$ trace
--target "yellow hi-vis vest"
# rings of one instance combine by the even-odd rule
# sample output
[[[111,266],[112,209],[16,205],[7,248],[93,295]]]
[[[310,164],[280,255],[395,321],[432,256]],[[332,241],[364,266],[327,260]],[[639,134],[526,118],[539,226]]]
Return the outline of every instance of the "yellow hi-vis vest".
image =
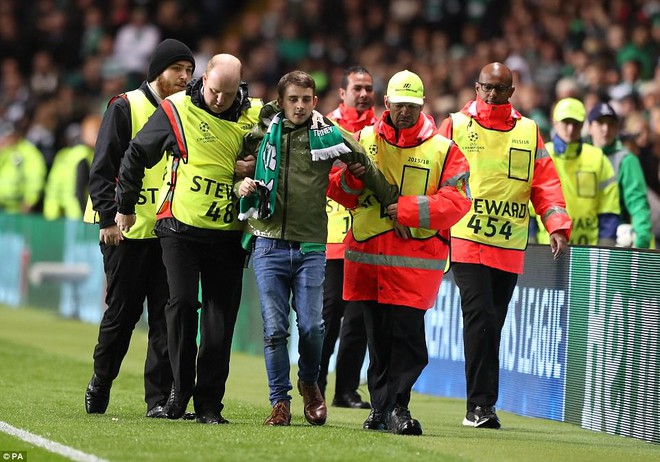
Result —
[[[434,136],[417,147],[407,148],[402,148],[391,145],[381,138],[376,136],[372,125],[363,129],[360,136],[360,143],[365,149],[369,156],[388,181],[399,186],[401,195],[415,196],[422,195],[432,195],[439,189],[443,166],[451,144],[445,137]],[[393,222],[382,209],[381,204],[370,190],[365,189],[360,196],[357,208],[351,212],[353,216],[353,235],[357,241],[363,241],[393,229]],[[421,228],[410,228],[412,237],[416,239],[425,239],[437,235],[437,230]]]
[[[81,206],[76,193],[76,179],[78,164],[83,160],[90,164],[93,156],[93,149],[83,144],[78,144],[74,146],[63,148],[57,152],[50,172],[48,176],[44,192],[43,215],[46,220],[54,220],[61,217],[79,220],[82,215]]]
[[[156,238],[153,229],[156,219],[156,207],[157,193],[162,183],[166,165],[166,160],[164,156],[157,164],[150,168],[145,170],[142,186],[135,209],[136,222],[129,232],[123,232],[124,236],[130,239]],[[132,127],[131,138],[133,138],[146,122],[156,109],[141,90],[137,89],[126,93],[131,113],[131,121]],[[91,200],[88,200],[84,216],[84,221],[90,223],[98,223],[98,213],[93,210]]]
[[[523,250],[527,247],[529,214],[528,205],[530,199],[535,159],[538,152],[537,127],[534,121],[527,118],[518,119],[514,127],[508,132],[487,129],[481,126],[470,117],[462,113],[455,113],[451,115],[453,126],[453,138],[467,159],[470,166],[470,188],[473,200],[470,210],[451,230],[451,236],[501,248]]]
[[[326,210],[328,218],[328,230],[327,243],[334,244],[343,243],[345,237],[352,225],[352,218],[348,209],[330,198],[326,198]]]
[[[546,147],[553,161],[562,186],[562,191],[566,201],[566,209],[573,225],[569,242],[572,244],[597,245],[599,237],[599,222],[598,215],[602,213],[620,214],[620,210],[617,177],[610,162],[600,149],[589,144],[583,143],[578,154],[575,148],[561,156],[556,155],[553,143],[548,143]],[[541,222],[541,218],[537,216],[538,227],[537,242],[541,244],[547,244],[550,240],[548,234]],[[574,144],[568,147],[573,148]]]
[[[220,230],[241,230],[243,225],[238,219],[238,199],[233,193],[233,184],[235,164],[243,142],[243,137],[258,120],[259,107],[252,107],[235,122],[224,120],[211,116],[204,110],[194,105],[189,97],[180,92],[163,100],[162,107],[166,113],[177,140],[180,157],[168,153],[167,172],[161,186],[159,197],[158,218],[172,216],[181,222],[198,228]]]

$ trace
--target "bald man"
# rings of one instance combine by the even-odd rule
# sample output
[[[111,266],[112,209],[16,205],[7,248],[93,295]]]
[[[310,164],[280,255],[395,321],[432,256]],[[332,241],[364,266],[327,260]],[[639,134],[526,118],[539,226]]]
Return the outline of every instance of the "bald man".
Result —
[[[476,99],[468,102],[460,112],[452,114],[441,125],[439,132],[457,143],[470,165],[470,187],[473,198],[471,209],[452,229],[451,269],[461,296],[467,394],[467,411],[462,425],[480,428],[500,429],[500,422],[495,410],[499,392],[499,352],[501,332],[518,276],[523,272],[524,252],[527,246],[529,214],[527,210],[530,200],[550,235],[550,247],[555,260],[566,252],[571,225],[557,172],[546,150],[538,127],[534,121],[523,116],[510,105],[509,99],[515,90],[510,69],[500,63],[492,63],[483,67],[475,84]],[[517,211],[503,215],[502,210]]]
[[[242,226],[237,220],[238,205],[232,189],[237,157],[242,147],[243,136],[257,121],[260,106],[248,97],[247,84],[241,81],[241,63],[235,56],[220,54],[211,58],[201,79],[193,80],[185,90],[166,99],[132,141],[122,160],[117,188],[118,213],[115,220],[121,232],[129,232],[135,221],[135,206],[145,195],[158,194],[155,233],[160,238],[170,294],[165,310],[169,353],[174,379],[173,388],[164,410],[169,419],[180,419],[185,413],[188,403],[192,397],[197,422],[211,424],[228,423],[221,414],[225,385],[229,370],[230,350],[242,290],[242,272],[246,255],[240,244]],[[160,191],[144,191],[141,187],[144,170],[155,165],[166,152],[169,156]],[[198,289],[200,279],[203,304],[200,327],[201,340],[198,353],[197,345],[198,307]]]

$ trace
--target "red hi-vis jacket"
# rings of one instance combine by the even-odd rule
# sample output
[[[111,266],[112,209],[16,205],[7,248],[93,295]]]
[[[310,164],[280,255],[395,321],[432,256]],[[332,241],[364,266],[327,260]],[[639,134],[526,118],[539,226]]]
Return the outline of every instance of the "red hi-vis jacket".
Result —
[[[468,122],[456,127],[451,116],[444,120],[437,132],[457,142],[470,162],[471,180],[470,186],[474,204],[468,215],[484,219],[481,224],[506,222],[505,207],[498,212],[493,208],[480,207],[489,199],[483,199],[496,190],[500,191],[499,201],[506,205],[521,202],[527,204],[530,200],[543,222],[548,232],[562,231],[570,237],[571,221],[567,212],[560,181],[552,160],[545,147],[537,126],[531,120],[529,125],[537,132],[520,136],[516,129],[524,117],[508,103],[499,105],[488,104],[478,97],[475,101],[470,101],[460,112]],[[486,240],[478,233],[512,228],[501,227],[481,228],[473,224],[470,228],[474,230],[473,238],[457,238],[453,230],[451,261],[478,264],[522,275],[524,263],[524,252],[527,242],[526,233],[522,243],[513,244],[514,238],[507,242],[506,232]],[[534,146],[520,145],[527,139],[534,139],[535,148],[532,153],[527,150]],[[521,200],[520,184],[527,184],[526,196]],[[529,162],[521,162],[521,153],[529,152]],[[506,196],[502,191],[515,192],[515,199]],[[515,169],[520,170],[521,164],[526,166],[523,172],[510,173]],[[491,214],[486,218],[478,213]],[[515,183],[515,188],[506,186]],[[528,220],[529,214],[521,218]],[[468,236],[463,229],[462,236]]]
[[[393,228],[394,222],[381,211],[381,205],[368,189],[362,189],[361,183],[344,170],[333,176],[329,190],[330,196],[352,209],[353,225],[345,240],[346,250],[344,262],[344,299],[355,301],[371,300],[384,304],[402,305],[424,310],[431,308],[436,299],[448,256],[449,230],[470,208],[468,180],[469,170],[467,161],[455,143],[435,133],[435,124],[431,118],[422,113],[413,128],[396,130],[389,120],[389,110],[385,112],[373,127],[366,127],[358,134],[360,143],[390,183],[397,184],[401,192],[398,202],[398,222],[411,230],[412,238],[404,239],[397,237]]]

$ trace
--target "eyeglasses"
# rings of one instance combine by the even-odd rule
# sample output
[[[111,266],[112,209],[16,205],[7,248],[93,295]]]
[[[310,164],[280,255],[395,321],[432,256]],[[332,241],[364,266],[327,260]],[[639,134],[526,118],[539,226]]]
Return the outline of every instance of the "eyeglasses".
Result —
[[[511,89],[511,86],[502,84],[497,85],[486,83],[477,82],[478,85],[480,85],[481,89],[487,93],[491,92],[491,91],[495,90],[499,93],[503,93]]]

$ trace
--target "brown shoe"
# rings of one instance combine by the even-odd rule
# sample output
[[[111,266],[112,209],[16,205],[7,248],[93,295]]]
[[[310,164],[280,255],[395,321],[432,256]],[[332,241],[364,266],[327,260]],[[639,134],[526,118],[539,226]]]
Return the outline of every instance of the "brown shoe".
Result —
[[[327,408],[324,399],[316,382],[312,383],[308,383],[298,380],[298,389],[303,398],[304,404],[304,414],[307,421],[312,425],[322,425],[326,422],[327,416]]]
[[[270,416],[264,421],[264,425],[273,426],[290,426],[291,417],[290,410],[290,401],[278,401],[273,408]]]

